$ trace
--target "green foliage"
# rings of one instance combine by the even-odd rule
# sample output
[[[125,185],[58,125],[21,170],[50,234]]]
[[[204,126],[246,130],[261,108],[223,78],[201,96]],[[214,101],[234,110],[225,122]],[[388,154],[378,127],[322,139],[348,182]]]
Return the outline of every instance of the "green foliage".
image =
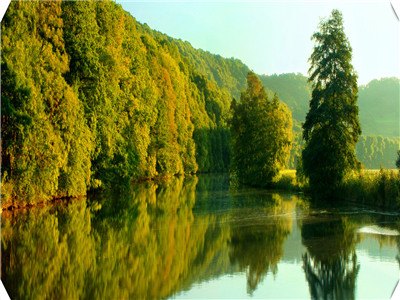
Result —
[[[400,179],[398,171],[380,169],[382,170],[376,172],[366,170],[361,172],[361,174],[351,172],[346,175],[340,187],[341,194],[348,200],[386,208],[396,209],[400,208]]]
[[[248,86],[247,91],[243,92],[239,104],[234,100],[232,103],[232,118],[231,123],[233,158],[232,167],[240,183],[247,185],[262,186],[267,186],[285,165],[290,150],[292,134],[292,126],[291,113],[284,104],[280,104],[276,94],[272,101],[269,100],[262,84],[254,73],[249,72],[248,77]]]
[[[302,184],[298,180],[296,173],[296,171],[288,170],[284,170],[280,172],[280,174],[275,178],[274,179],[272,184],[272,188],[276,190],[289,191],[301,191],[303,188]]]
[[[49,199],[53,196],[75,196],[84,194],[91,188],[112,186],[133,180],[199,172],[227,172],[231,161],[231,132],[228,126],[231,97],[239,98],[241,91],[246,88],[247,66],[235,58],[227,59],[192,47],[189,43],[174,39],[139,23],[118,5],[110,1],[43,3],[45,2],[12,2],[2,22],[1,52],[2,116],[2,206],[25,204]],[[274,91],[293,113],[294,119],[292,148],[285,167],[295,169],[303,147],[299,125],[304,119],[307,101],[310,97],[310,86],[301,74],[260,75],[267,96],[272,100]],[[357,156],[366,167],[377,168],[380,164],[393,168],[397,140],[367,137],[360,139],[356,149]],[[360,89],[360,105],[376,104],[379,93],[369,91],[391,91],[383,96],[386,109],[379,113],[380,118],[396,110],[389,107],[396,81],[383,79]]]
[[[3,199],[10,204],[11,199],[19,198],[19,203],[28,203],[40,200],[45,200],[51,195],[72,196],[85,194],[90,178],[90,154],[92,150],[92,136],[85,122],[81,103],[63,77],[68,68],[68,57],[64,47],[61,2],[12,2],[2,25],[2,134],[2,176],[6,175],[10,199]]]
[[[400,138],[384,138],[381,136],[369,136],[361,135],[359,140],[356,146],[356,153],[357,157],[366,169],[378,169],[382,166],[386,168],[391,169],[395,168],[396,164],[396,156],[397,152],[400,147]]]
[[[293,130],[292,146],[291,147],[289,157],[286,164],[285,168],[287,169],[291,169],[295,170],[297,168],[298,164],[298,160],[300,159],[302,151],[304,147],[304,143],[301,132],[300,132]]]
[[[11,205],[16,201],[20,204],[48,199],[54,196],[73,196],[85,194],[88,189],[100,186],[106,187],[136,179],[161,177],[184,173],[226,171],[230,162],[230,134],[226,122],[229,111],[230,97],[228,92],[199,73],[189,60],[179,52],[179,48],[166,37],[137,22],[118,5],[111,1],[67,2],[33,2],[12,2],[2,23],[2,169],[3,205]]]
[[[398,155],[396,162],[396,166],[399,170],[400,168],[400,151],[399,149],[397,153]]]
[[[385,138],[381,136],[365,135],[361,135],[356,145],[355,149],[357,158],[366,169],[379,169],[381,165],[388,169],[392,169],[396,167],[397,152],[400,147],[400,142],[399,138]],[[296,131],[293,131],[293,140],[289,158],[286,165],[286,169],[295,169],[299,166],[298,161],[300,159],[302,150],[304,146],[304,142],[300,133]]]
[[[306,117],[306,121],[303,125],[303,137],[306,142],[302,155],[302,160],[304,173],[309,179],[310,188],[319,195],[333,196],[335,190],[341,182],[345,174],[348,170],[360,168],[360,164],[355,155],[355,146],[361,133],[358,117],[357,96],[357,77],[351,64],[352,50],[344,32],[342,14],[334,9],[330,19],[320,22],[319,31],[313,34],[313,38],[316,42],[310,61],[311,65],[309,72],[310,76],[309,80],[312,84],[313,89],[310,104],[310,109]]]
[[[239,98],[242,90],[246,88],[246,83],[247,73],[250,71],[247,65],[243,64],[239,59],[231,58],[224,58],[219,55],[211,54],[210,52],[199,49],[194,49],[189,42],[175,39],[162,34],[156,31],[157,35],[167,39],[178,47],[179,51],[196,69],[199,73],[207,77],[207,79],[214,82],[222,89],[226,89],[232,97]]]

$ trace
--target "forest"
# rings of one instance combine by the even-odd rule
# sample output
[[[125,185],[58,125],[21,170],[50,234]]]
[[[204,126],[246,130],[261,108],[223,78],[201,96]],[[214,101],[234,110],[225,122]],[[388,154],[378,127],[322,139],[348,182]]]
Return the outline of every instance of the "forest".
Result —
[[[230,134],[226,122],[230,104],[230,95],[199,72],[180,54],[177,46],[153,33],[149,28],[138,23],[118,5],[112,2],[12,2],[2,22],[2,154],[2,206],[18,198],[18,203],[27,204],[55,196],[60,197],[84,195],[88,190],[102,186],[110,186],[127,181],[169,176],[197,172],[216,172],[227,171],[230,158],[229,142]]]
[[[226,172],[240,165],[231,151],[240,140],[241,128],[232,128],[236,118],[243,118],[235,113],[235,109],[253,97],[248,78],[254,75],[253,81],[260,85],[255,96],[260,105],[271,111],[283,127],[271,127],[275,133],[285,132],[286,138],[279,141],[287,148],[275,158],[272,154],[267,159],[279,161],[280,168],[296,169],[304,145],[301,127],[305,120],[312,94],[312,86],[303,74],[256,75],[238,59],[221,57],[191,46],[189,42],[175,39],[139,23],[119,5],[111,1],[69,2],[11,2],[1,24],[1,72],[2,98],[1,181],[2,207],[31,204],[57,197],[71,197],[84,195],[90,190],[117,186],[128,182],[170,177],[179,174]],[[393,100],[399,97],[399,78],[383,78],[358,88],[359,117],[363,134],[356,145],[356,155],[366,169],[394,168],[400,141],[398,137],[399,109]]]

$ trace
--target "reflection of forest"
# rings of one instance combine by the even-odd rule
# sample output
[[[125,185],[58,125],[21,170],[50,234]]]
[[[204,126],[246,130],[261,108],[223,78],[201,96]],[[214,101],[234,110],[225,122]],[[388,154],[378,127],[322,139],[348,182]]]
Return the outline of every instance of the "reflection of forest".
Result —
[[[250,295],[268,274],[278,273],[278,263],[283,257],[284,251],[283,246],[292,230],[292,218],[298,198],[252,190],[229,191],[227,177],[205,176],[204,177],[174,178],[167,183],[153,183],[139,184],[108,195],[104,194],[88,200],[81,199],[68,204],[31,210],[2,216],[2,279],[12,299],[26,298],[31,299],[44,298],[67,299],[88,298],[92,299],[163,298],[191,288],[193,283],[206,281],[225,274],[247,272],[247,291]],[[311,217],[300,222],[302,241],[308,252],[303,258],[303,264],[312,297],[353,298],[358,268],[354,248],[358,240],[354,234],[353,222],[343,218],[332,218],[323,222]],[[398,243],[398,240],[382,239],[382,243]],[[326,247],[314,247],[316,243],[323,243]]]
[[[290,232],[292,222],[290,217],[276,217],[292,208],[294,202],[283,201],[278,195],[258,197],[245,194],[230,200],[225,199],[224,206],[229,202],[232,209],[214,213],[209,203],[206,214],[203,206],[195,216],[192,210],[195,203],[197,177],[187,179],[175,178],[167,183],[157,184],[152,183],[136,185],[132,188],[109,195],[104,195],[96,201],[79,200],[69,204],[21,212],[8,217],[4,216],[2,221],[2,278],[11,298],[134,298],[161,298],[189,288],[193,283],[228,273],[248,271],[248,290],[253,291],[268,271],[276,273],[277,263],[283,254],[282,243]],[[213,180],[205,179],[199,182],[198,194],[201,199],[202,189],[206,188],[208,194],[203,196],[218,198],[226,187],[227,181],[216,176]],[[234,209],[243,205],[258,205],[257,210]],[[250,213],[256,221],[249,227],[245,225]]]

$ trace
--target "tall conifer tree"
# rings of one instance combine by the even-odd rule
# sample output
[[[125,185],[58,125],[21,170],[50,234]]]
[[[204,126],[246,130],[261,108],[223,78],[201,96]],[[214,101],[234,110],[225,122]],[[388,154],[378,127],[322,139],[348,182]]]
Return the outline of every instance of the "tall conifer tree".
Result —
[[[355,155],[355,146],[361,133],[360,123],[358,117],[357,94],[358,90],[357,83],[357,76],[351,63],[352,55],[352,49],[344,31],[342,14],[337,10],[333,10],[329,19],[321,21],[319,28],[319,32],[315,32],[312,37],[315,42],[314,50],[309,60],[311,64],[309,71],[309,82],[313,85],[312,98],[310,102],[310,108],[303,126],[303,137],[307,143],[302,153],[302,157],[304,173],[309,179],[311,189],[315,192],[321,192],[328,196],[334,195],[334,191],[341,182],[346,171],[360,168],[360,163]]]

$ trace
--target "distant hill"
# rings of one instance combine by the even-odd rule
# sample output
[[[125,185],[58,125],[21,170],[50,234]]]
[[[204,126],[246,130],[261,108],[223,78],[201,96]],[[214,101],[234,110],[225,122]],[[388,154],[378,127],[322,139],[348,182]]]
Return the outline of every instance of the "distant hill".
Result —
[[[391,77],[393,78],[383,78],[379,80],[373,80],[366,85],[359,88],[359,100],[358,100],[360,120],[363,134],[368,135],[381,135],[385,137],[399,137],[400,133],[399,130],[400,122],[399,115],[400,97],[399,93],[400,85],[400,80],[397,78]]]
[[[358,102],[359,110],[359,117],[363,135],[373,135],[391,138],[400,137],[400,96],[399,92],[400,88],[400,79],[392,77],[391,78],[383,78],[379,80],[373,80],[365,86],[360,86]],[[308,111],[309,101],[311,97],[311,87],[307,82],[307,77],[301,74],[289,73],[291,74],[269,75],[259,75],[260,79],[264,86],[276,93],[283,102],[285,102],[292,112],[293,119],[299,124],[303,122]]]
[[[359,87],[359,98],[358,103],[360,110],[359,116],[362,128],[362,134],[367,135],[380,135],[391,138],[400,136],[399,127],[399,79],[395,78],[383,78],[379,80],[373,80],[366,85]],[[176,45],[181,56],[187,59],[188,63],[194,66],[197,72],[201,73],[211,81],[215,82],[219,87],[228,91],[232,97],[239,99],[241,91],[246,88],[246,77],[250,68],[238,59],[232,58],[223,58],[222,56],[205,51],[201,49],[195,49],[189,42],[173,38],[165,34],[152,30],[146,25],[141,25],[146,28],[147,33],[154,36],[156,40],[167,40],[171,43]],[[287,74],[261,75],[257,75],[266,89],[268,95],[272,97],[274,93],[277,93],[279,99],[287,105],[292,112],[295,130],[300,130],[301,123],[304,122],[309,106],[309,101],[311,97],[311,86],[307,82],[307,77],[299,73],[285,73]]]
[[[308,111],[309,105],[309,101],[311,97],[311,86],[307,82],[307,77],[299,73],[285,73],[287,74],[273,75],[259,75],[260,80],[264,86],[272,91],[277,94],[280,99],[287,105],[292,112],[292,116],[295,121],[299,124],[305,121],[305,117]]]

